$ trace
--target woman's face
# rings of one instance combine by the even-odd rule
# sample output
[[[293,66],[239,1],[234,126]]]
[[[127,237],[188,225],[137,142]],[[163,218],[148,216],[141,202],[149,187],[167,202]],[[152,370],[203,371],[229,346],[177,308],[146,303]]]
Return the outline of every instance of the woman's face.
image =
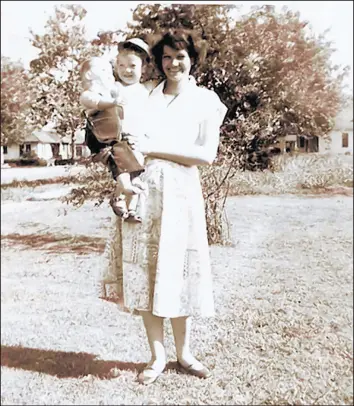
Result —
[[[162,67],[167,79],[171,81],[178,82],[189,76],[192,64],[192,60],[186,50],[176,50],[166,45],[165,45],[163,49],[162,62]]]

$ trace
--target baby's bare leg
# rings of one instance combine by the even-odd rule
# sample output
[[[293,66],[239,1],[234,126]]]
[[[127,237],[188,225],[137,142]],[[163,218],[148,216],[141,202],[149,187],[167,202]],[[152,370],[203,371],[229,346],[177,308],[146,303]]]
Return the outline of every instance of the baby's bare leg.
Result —
[[[130,201],[128,203],[128,215],[129,215],[126,221],[131,222],[136,222],[140,223],[142,221],[141,217],[137,214],[137,207],[140,197],[139,195],[134,195],[130,197]]]
[[[133,195],[130,200],[128,207],[128,217],[125,221],[137,223],[141,223],[142,219],[141,218],[137,213],[137,207],[139,200],[140,196],[138,195]]]
[[[117,187],[120,188],[121,192],[125,194],[126,195],[133,195],[141,193],[143,190],[140,186],[139,184],[133,185],[130,174],[126,172],[119,175],[117,179]]]
[[[129,212],[136,212],[138,203],[139,201],[139,195],[136,195],[132,196],[129,203],[128,204],[128,208]]]
[[[136,177],[131,180],[133,181],[132,182],[133,186],[137,187],[144,192],[143,194],[135,195],[131,196],[131,199],[128,204],[128,208],[129,216],[127,220],[127,221],[134,222],[141,222],[142,220],[141,216],[137,214],[137,207],[139,202],[140,206],[144,200],[142,201],[139,199],[144,199],[144,195],[146,190],[147,190],[147,184],[141,178],[137,177]]]
[[[125,172],[125,173],[120,174],[117,179],[117,188],[120,188],[124,193],[128,193],[132,190],[132,186],[131,177],[129,173]]]

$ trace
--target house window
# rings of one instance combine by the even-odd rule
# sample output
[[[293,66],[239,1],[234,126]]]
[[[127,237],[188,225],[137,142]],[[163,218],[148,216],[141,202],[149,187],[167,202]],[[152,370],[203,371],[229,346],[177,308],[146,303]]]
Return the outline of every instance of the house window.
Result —
[[[349,145],[349,134],[347,132],[343,132],[345,133],[342,133],[342,146],[343,148],[347,148]]]
[[[31,144],[26,144],[25,147],[25,152],[27,153],[31,152]]]
[[[8,147],[7,146],[3,146],[3,152],[4,154],[8,154]]]
[[[20,157],[23,156],[24,150],[24,145],[22,144],[20,145],[19,146],[19,155]]]
[[[52,153],[53,157],[58,157],[59,155],[60,149],[60,145],[58,144],[53,144],[55,143],[51,144]]]
[[[299,146],[300,148],[304,148],[305,146],[305,138],[301,136],[299,140]]]
[[[285,144],[285,152],[288,153],[292,152],[294,151],[296,146],[295,141],[286,141]]]
[[[82,150],[82,146],[76,146],[76,156],[78,157],[82,157],[82,152],[83,152]]]

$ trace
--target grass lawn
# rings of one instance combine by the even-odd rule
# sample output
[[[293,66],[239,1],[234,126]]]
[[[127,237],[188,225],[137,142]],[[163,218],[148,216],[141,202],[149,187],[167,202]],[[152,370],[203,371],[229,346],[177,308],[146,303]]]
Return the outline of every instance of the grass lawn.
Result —
[[[96,208],[90,202],[77,209],[54,200],[25,200],[33,191],[25,189],[2,192],[1,313],[1,404],[88,405],[199,404],[240,405],[283,404],[324,405],[353,404],[353,237],[352,196],[301,196],[291,195],[230,197],[226,205],[233,245],[211,247],[217,317],[210,319],[196,319],[192,339],[192,346],[197,357],[212,369],[212,378],[204,380],[182,374],[175,369],[175,356],[171,327],[166,319],[166,345],[170,362],[167,370],[153,386],[143,387],[136,382],[136,374],[150,358],[141,318],[119,312],[115,305],[95,298],[93,283],[97,267],[105,265],[100,257],[111,222],[111,213],[106,204]],[[58,185],[41,186],[42,190],[57,189]]]

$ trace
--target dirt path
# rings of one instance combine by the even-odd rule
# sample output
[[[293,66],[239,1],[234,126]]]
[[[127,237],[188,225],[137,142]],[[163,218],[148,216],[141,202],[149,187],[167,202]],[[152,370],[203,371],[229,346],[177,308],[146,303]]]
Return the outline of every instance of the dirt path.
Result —
[[[353,404],[352,357],[353,271],[352,198],[341,196],[322,198],[288,196],[231,198],[226,206],[234,245],[230,247],[211,246],[214,275],[217,318],[208,320],[197,320],[191,341],[198,357],[213,369],[213,377],[206,382],[176,373],[172,366],[152,387],[141,387],[135,381],[136,371],[150,358],[140,318],[118,312],[114,304],[101,301],[93,295],[93,277],[96,266],[104,266],[99,255],[111,224],[110,210],[106,205],[96,208],[90,203],[77,210],[56,201],[24,200],[59,189],[54,185],[31,190],[9,191],[2,196],[1,224],[2,238],[1,268],[2,272],[2,395],[2,404],[294,404]],[[166,320],[166,342],[169,358],[172,362],[175,356],[170,325]],[[118,378],[108,379],[112,367],[117,367]]]

